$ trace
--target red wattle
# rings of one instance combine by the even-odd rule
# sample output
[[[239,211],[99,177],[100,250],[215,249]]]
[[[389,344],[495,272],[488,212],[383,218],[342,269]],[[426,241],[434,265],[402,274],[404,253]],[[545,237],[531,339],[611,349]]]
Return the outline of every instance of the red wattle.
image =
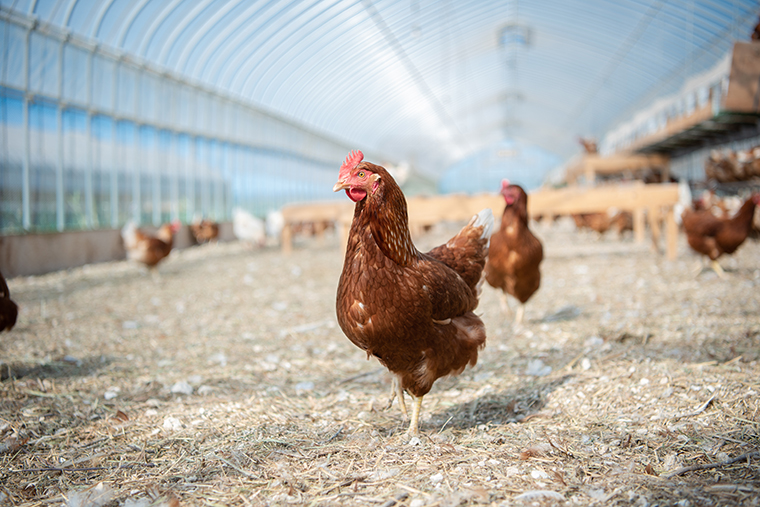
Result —
[[[351,200],[355,202],[360,201],[365,198],[367,194],[365,190],[353,188],[346,189],[346,193]]]

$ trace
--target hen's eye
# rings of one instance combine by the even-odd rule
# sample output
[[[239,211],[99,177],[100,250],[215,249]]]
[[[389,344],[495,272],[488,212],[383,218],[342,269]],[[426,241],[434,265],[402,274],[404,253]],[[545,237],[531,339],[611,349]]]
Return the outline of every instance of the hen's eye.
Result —
[[[364,178],[365,177],[365,173],[364,171],[360,171],[358,174],[359,179],[360,178]]]

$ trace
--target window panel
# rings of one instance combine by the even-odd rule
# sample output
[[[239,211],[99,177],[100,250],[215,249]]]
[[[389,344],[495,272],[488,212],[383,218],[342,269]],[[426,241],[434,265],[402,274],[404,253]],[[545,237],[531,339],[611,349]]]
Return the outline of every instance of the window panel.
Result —
[[[22,217],[22,199],[23,121],[23,102],[21,96],[4,89],[0,88],[0,233],[4,234],[21,232],[23,228]]]
[[[32,32],[30,38],[29,84],[29,87],[31,91],[45,95],[52,98],[58,96],[58,65],[59,43],[36,32]]]
[[[159,167],[161,168],[160,181],[160,222],[164,223],[172,220],[172,215],[176,205],[176,174],[177,170],[174,161],[174,154],[172,149],[173,141],[173,136],[171,132],[167,130],[161,130],[158,134],[158,147]]]
[[[87,104],[87,85],[86,81],[87,63],[88,56],[86,52],[69,44],[65,44],[63,56],[63,99],[69,102],[75,102],[83,105]]]
[[[64,173],[64,215],[66,228],[81,229],[86,228],[85,199],[85,169],[87,161],[86,151],[87,147],[86,130],[87,115],[84,110],[68,109],[63,112],[63,139],[64,157],[63,163]]]
[[[209,96],[203,92],[199,92],[197,95],[197,99],[195,113],[195,127],[197,131],[205,134],[209,134],[209,123],[210,119],[209,112]]]
[[[149,74],[145,72],[142,72],[140,78],[139,113],[140,119],[142,120],[155,122],[157,118],[156,103],[157,97],[157,81]]]
[[[2,21],[0,24],[0,46],[0,82],[8,86],[12,86],[21,89],[24,85],[23,64],[25,37],[25,32],[21,27]]]
[[[94,107],[104,111],[111,111],[113,104],[113,84],[115,67],[115,63],[111,60],[98,55],[94,55],[93,59],[92,80],[93,78],[92,103]]]
[[[135,102],[137,82],[137,70],[131,66],[121,63],[118,68],[116,112],[120,115],[131,117],[135,115]]]
[[[175,167],[177,174],[177,194],[178,218],[183,222],[188,223],[192,221],[192,208],[189,202],[189,187],[188,182],[191,181],[189,170],[189,147],[190,140],[187,135],[181,134],[176,137],[174,145],[174,153]]]
[[[92,149],[92,167],[94,215],[94,227],[109,227],[111,222],[111,193],[114,158],[113,127],[113,121],[109,116],[93,116],[91,129],[92,135],[91,145]]]
[[[30,155],[29,175],[30,179],[30,207],[32,227],[36,230],[55,230],[56,224],[56,144],[57,108],[50,103],[43,102],[29,103]]]
[[[142,126],[139,130],[139,156],[138,165],[140,172],[140,223],[154,223],[154,197],[156,197],[155,186],[155,178],[159,177],[157,172],[156,147],[156,132],[154,128],[149,126]]]
[[[119,121],[116,126],[118,175],[118,204],[119,223],[125,223],[134,218],[135,208],[139,202],[139,197],[136,193],[135,179],[139,180],[138,159],[136,146],[137,130],[133,122],[125,121]]]

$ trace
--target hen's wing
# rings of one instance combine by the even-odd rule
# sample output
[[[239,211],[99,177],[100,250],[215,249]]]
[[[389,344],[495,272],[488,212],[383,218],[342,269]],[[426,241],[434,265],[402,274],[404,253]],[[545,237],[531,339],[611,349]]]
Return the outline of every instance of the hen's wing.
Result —
[[[493,226],[493,216],[491,210],[486,208],[472,218],[468,224],[456,235],[446,243],[435,248],[425,254],[437,260],[457,272],[471,290],[476,291],[477,286],[481,280],[482,271],[485,264],[488,251],[489,240]]]
[[[685,210],[682,215],[682,221],[684,229],[687,235],[710,236],[715,236],[723,225],[723,221],[713,215],[710,211],[704,210]]]

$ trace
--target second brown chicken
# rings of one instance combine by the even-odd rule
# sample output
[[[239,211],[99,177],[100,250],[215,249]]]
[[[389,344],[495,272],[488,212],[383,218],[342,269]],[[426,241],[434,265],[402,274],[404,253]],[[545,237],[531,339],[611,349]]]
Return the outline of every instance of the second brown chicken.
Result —
[[[539,288],[541,277],[539,265],[543,259],[543,248],[539,239],[535,237],[529,228],[527,207],[528,195],[521,186],[511,184],[504,179],[500,192],[506,203],[499,229],[492,236],[485,271],[486,280],[492,286],[503,291],[502,307],[506,310],[510,309],[506,300],[507,293],[520,302],[515,319],[515,325],[520,325],[524,315],[524,305]]]

